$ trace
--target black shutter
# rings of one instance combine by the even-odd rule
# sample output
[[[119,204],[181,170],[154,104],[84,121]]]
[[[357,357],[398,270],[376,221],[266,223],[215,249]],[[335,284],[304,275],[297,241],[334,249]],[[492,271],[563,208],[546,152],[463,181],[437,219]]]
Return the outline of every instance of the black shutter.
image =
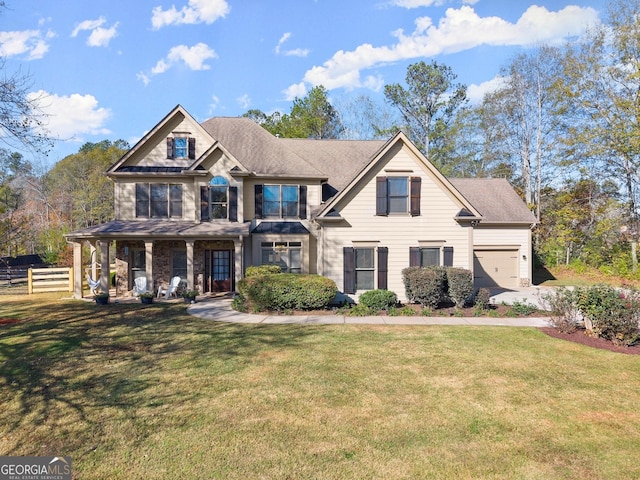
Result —
[[[343,290],[345,294],[354,294],[356,290],[355,281],[355,249],[352,247],[343,247],[343,259],[344,279],[344,283]]]
[[[234,222],[238,222],[238,187],[234,186],[230,186],[228,195],[229,195],[228,202],[229,200],[229,221]]]
[[[299,185],[299,219],[306,219],[307,215],[307,185]]]
[[[421,265],[421,255],[420,248],[418,247],[410,247],[409,250],[409,266],[412,267],[420,267]]]
[[[453,247],[444,247],[444,266],[448,266],[449,267],[453,266],[453,254],[454,250]]]
[[[167,158],[169,159],[173,159],[174,157],[174,139],[172,138],[167,138]]]
[[[263,185],[256,185],[254,190],[255,194],[255,218],[260,219],[263,217]]]
[[[387,184],[387,177],[377,177],[376,186],[376,215],[380,215],[384,216],[388,215]]]
[[[195,159],[195,151],[196,139],[191,137],[189,138],[188,139],[188,158],[191,159]]]
[[[421,185],[421,177],[411,177],[411,186],[410,209],[410,214],[413,216],[420,216]]]
[[[378,247],[378,284],[377,288],[386,290],[388,287],[387,279],[388,279],[388,247]]]
[[[200,190],[200,207],[201,221],[210,221],[209,196],[209,186],[202,186]]]

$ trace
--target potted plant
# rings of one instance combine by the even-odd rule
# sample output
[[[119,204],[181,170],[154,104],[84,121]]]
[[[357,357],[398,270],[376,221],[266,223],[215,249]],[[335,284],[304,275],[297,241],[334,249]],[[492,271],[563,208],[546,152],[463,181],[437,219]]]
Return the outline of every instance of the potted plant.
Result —
[[[97,305],[105,305],[109,303],[109,294],[107,293],[102,292],[94,295],[94,299]]]
[[[183,298],[186,303],[196,303],[196,298],[199,293],[197,290],[190,290],[192,291],[187,290],[182,293]]]
[[[154,296],[154,292],[147,292],[140,293],[139,297],[142,304],[149,304],[153,303]]]

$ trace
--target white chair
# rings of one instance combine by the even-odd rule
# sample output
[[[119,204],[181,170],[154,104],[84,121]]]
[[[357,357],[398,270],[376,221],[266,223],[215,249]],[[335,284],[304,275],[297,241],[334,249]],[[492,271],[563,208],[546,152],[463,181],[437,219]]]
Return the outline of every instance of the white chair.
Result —
[[[164,294],[166,299],[169,299],[171,295],[177,296],[177,289],[182,279],[178,276],[176,276],[171,279],[169,286],[165,289],[161,286],[159,286],[157,296],[158,298]]]
[[[88,284],[91,291],[94,295],[97,293],[101,286],[101,284],[100,280],[93,280],[89,274],[87,272],[86,277],[86,279]]]
[[[133,295],[136,296],[136,297],[143,293],[147,292],[147,282],[146,277],[138,277],[134,279]]]

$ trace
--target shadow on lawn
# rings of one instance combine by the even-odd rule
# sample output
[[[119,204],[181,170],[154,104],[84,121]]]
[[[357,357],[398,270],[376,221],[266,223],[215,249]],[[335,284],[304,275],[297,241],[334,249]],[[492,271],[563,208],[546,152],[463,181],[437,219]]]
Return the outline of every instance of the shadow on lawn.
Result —
[[[22,319],[19,323],[0,325],[0,391],[0,401],[6,406],[0,414],[0,429],[7,431],[25,430],[37,425],[76,422],[86,422],[93,438],[102,437],[103,409],[115,409],[132,416],[138,408],[159,408],[165,405],[186,404],[196,396],[187,386],[173,388],[166,373],[177,363],[188,369],[200,364],[210,369],[210,362],[217,362],[218,368],[224,369],[228,361],[236,369],[248,365],[262,351],[275,349],[304,348],[304,337],[314,336],[319,329],[281,326],[250,326],[203,321],[187,314],[183,304],[112,304],[100,307],[88,302],[58,300],[46,305],[32,301],[5,303],[0,307],[0,318],[10,311],[11,317]],[[31,444],[35,440],[24,434],[8,453],[45,454],[33,448],[55,448],[55,439],[38,439],[49,443],[40,447]],[[82,446],[83,439],[71,439]],[[70,445],[63,443],[59,446],[69,450]],[[166,381],[166,389],[157,387]]]

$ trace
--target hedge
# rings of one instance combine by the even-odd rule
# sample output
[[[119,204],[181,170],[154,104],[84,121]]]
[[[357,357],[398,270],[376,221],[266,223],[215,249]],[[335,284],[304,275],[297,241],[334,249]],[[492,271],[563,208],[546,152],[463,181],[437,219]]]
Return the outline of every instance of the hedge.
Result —
[[[326,309],[334,299],[338,290],[333,280],[317,275],[283,274],[277,275],[266,275],[246,277],[238,282],[238,291],[249,303],[252,308],[259,311],[272,310],[299,310]]]

